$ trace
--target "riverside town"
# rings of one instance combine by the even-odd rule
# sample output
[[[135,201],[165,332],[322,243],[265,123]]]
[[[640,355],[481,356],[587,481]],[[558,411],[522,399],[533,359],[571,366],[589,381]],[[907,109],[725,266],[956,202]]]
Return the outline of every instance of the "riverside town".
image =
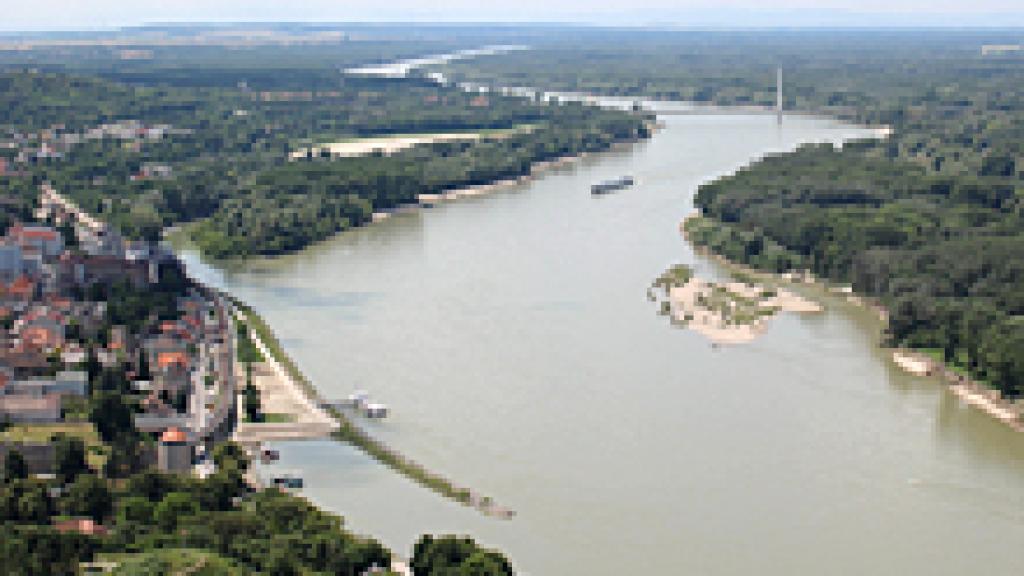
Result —
[[[0,576],[551,576],[875,574],[1022,575],[1024,442],[1024,10],[1014,2],[731,1],[728,11],[710,0],[643,0],[628,9],[610,2],[345,2],[47,0],[4,7],[0,21]]]

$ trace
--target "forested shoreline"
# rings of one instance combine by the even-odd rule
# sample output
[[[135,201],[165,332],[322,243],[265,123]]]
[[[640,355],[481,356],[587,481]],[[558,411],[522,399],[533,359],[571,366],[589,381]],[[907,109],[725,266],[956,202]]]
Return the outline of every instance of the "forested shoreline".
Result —
[[[599,45],[572,49],[552,43],[529,65],[522,54],[452,65],[455,74],[466,79],[501,82],[533,80],[543,87],[692,100],[720,104],[773,105],[774,67],[784,67],[786,108],[824,113],[864,123],[889,125],[893,133],[885,140],[848,143],[840,149],[827,145],[806,146],[786,155],[768,157],[736,173],[700,187],[694,201],[706,220],[689,232],[691,238],[730,259],[767,271],[807,270],[878,300],[890,311],[885,343],[934,352],[959,370],[1013,398],[1024,395],[1024,177],[1024,59],[1020,52],[999,52],[982,46],[1020,43],[1020,34],[1010,31],[825,33],[808,31],[785,36],[768,32],[748,35],[697,34],[685,39],[661,38],[617,52]],[[570,64],[581,71],[576,77],[558,74]],[[642,60],[664,64],[658,67],[639,67]]]
[[[219,470],[205,479],[148,470],[122,475],[109,470],[102,475],[91,469],[86,460],[87,449],[79,438],[58,437],[57,465],[59,472],[52,480],[29,476],[24,458],[16,450],[8,453],[0,483],[0,573],[31,576],[80,574],[82,562],[114,562],[113,574],[126,576],[189,573],[229,576],[256,574],[291,576],[319,574],[357,575],[369,573],[391,574],[393,553],[376,540],[349,532],[342,517],[322,511],[301,497],[273,489],[250,494],[243,477],[251,464],[239,446],[229,443],[220,444],[213,455]],[[486,574],[512,576],[511,564],[501,553],[484,548],[468,537],[423,535],[412,549],[411,567],[425,576]],[[104,527],[96,534],[58,528],[80,520]]]
[[[415,201],[417,196],[529,174],[532,163],[606,149],[612,142],[647,137],[648,117],[578,104],[543,103],[517,97],[473,94],[420,77],[380,78],[345,75],[338,70],[359,60],[314,46],[285,60],[293,67],[262,66],[259,57],[286,58],[270,50],[255,50],[246,58],[232,50],[175,50],[146,61],[117,66],[101,55],[60,66],[46,50],[23,57],[46,63],[39,69],[10,64],[0,75],[0,156],[6,164],[0,175],[7,189],[24,196],[46,181],[90,212],[118,226],[129,237],[156,239],[166,227],[189,222],[196,244],[209,255],[224,258],[293,252],[345,229],[368,222],[372,213]],[[472,136],[463,141],[422,145],[387,156],[376,154],[358,158],[315,157],[295,160],[293,153],[318,144],[370,137],[461,132]],[[404,53],[395,47],[385,54]]]

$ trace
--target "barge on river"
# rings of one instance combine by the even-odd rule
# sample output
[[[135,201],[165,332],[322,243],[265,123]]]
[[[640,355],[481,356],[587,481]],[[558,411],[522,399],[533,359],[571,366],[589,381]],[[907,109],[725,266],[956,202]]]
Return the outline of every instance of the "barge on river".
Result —
[[[610,193],[632,186],[635,182],[633,176],[625,176],[617,179],[600,182],[591,186],[591,193],[594,195],[601,195]]]

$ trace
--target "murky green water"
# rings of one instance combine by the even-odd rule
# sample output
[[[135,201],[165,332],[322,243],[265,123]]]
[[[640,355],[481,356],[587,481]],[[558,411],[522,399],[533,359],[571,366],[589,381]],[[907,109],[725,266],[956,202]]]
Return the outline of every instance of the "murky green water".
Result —
[[[877,327],[867,314],[833,301],[821,316],[780,316],[764,338],[746,346],[714,350],[698,335],[670,327],[644,298],[646,285],[672,262],[692,263],[702,274],[717,274],[714,264],[693,253],[676,232],[698,183],[733,169],[768,151],[786,149],[804,141],[834,140],[863,133],[825,120],[793,117],[780,129],[770,116],[666,116],[667,127],[647,143],[591,158],[520,187],[407,215],[341,236],[298,255],[224,274],[193,262],[196,273],[231,290],[265,315],[304,370],[328,397],[342,397],[360,387],[391,406],[394,416],[370,429],[415,459],[518,510],[513,521],[492,520],[419,488],[343,445],[314,441],[283,446],[283,467],[303,471],[311,499],[346,516],[352,528],[377,535],[404,553],[421,532],[465,532],[508,552],[526,574],[1012,574],[1024,571],[1024,438],[965,407],[931,381],[899,375],[876,347]],[[591,198],[592,182],[632,174],[638,186],[607,197]]]

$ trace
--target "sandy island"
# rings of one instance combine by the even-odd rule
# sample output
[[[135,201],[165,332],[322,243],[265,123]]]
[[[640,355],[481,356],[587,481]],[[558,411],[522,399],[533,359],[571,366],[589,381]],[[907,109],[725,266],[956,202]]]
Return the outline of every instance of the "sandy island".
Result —
[[[821,312],[823,308],[819,304],[789,291],[748,282],[715,283],[693,277],[689,267],[678,265],[671,268],[654,282],[648,292],[649,299],[658,302],[662,313],[670,316],[674,324],[688,328],[704,336],[716,344],[740,344],[752,341],[765,332],[771,319],[780,312],[807,313]]]

